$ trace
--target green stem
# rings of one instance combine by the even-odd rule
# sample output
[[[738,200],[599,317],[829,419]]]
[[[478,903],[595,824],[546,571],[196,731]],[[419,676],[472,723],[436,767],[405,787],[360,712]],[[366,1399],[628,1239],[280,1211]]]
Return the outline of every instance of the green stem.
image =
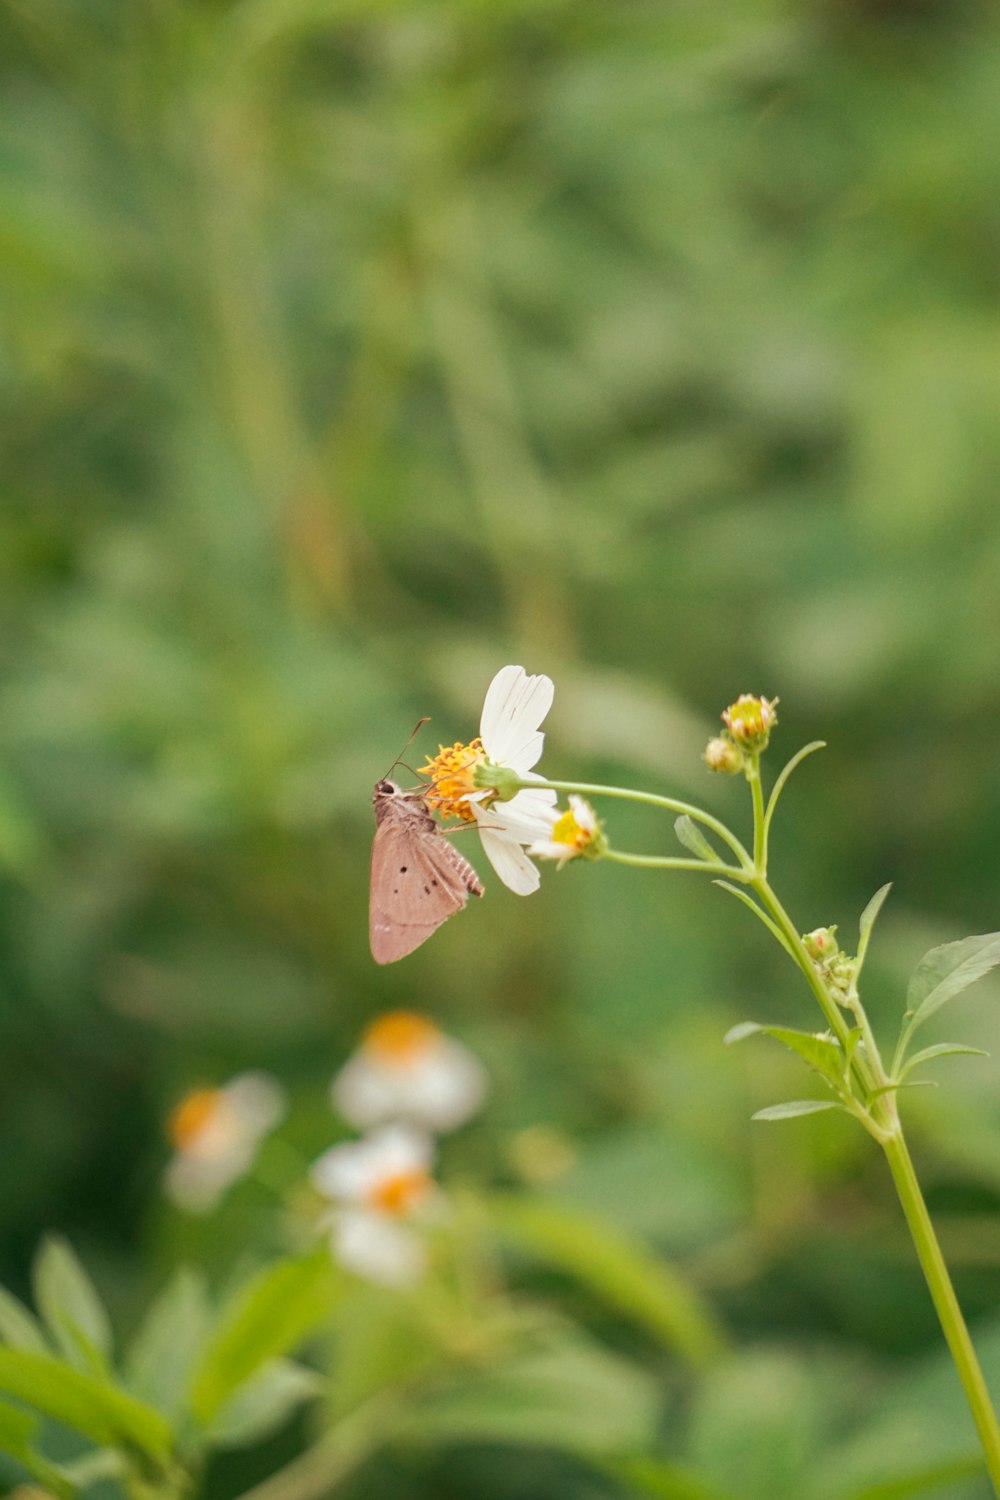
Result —
[[[726,876],[739,881],[745,881],[749,878],[744,870],[718,862],[711,862],[695,858],[633,854],[616,850],[609,847],[604,850],[602,857],[621,864],[638,867],[706,872],[715,876]]]
[[[897,1128],[882,1144],[925,1277],[946,1340],[964,1389],[977,1429],[995,1494],[1000,1497],[1000,1431],[987,1386],[956,1296],[914,1169],[901,1129]]]
[[[754,866],[746,849],[723,823],[699,807],[666,796],[613,786],[563,781],[539,780],[532,779],[517,783],[519,789],[544,789],[618,798],[642,803],[687,816],[701,823],[724,841],[737,857],[743,870],[750,871]],[[707,867],[700,861],[698,867]]]

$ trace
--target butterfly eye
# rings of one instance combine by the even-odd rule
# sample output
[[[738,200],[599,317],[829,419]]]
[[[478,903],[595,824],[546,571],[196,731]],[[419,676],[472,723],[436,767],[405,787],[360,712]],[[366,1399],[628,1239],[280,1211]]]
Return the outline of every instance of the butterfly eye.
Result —
[[[383,795],[394,795],[397,790],[395,784],[387,780],[382,780],[377,785],[376,791]]]

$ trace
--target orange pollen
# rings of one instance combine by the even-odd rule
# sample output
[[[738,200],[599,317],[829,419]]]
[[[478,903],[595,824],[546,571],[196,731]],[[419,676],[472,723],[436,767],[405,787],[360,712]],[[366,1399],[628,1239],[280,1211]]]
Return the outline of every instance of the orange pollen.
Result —
[[[166,1124],[166,1133],[173,1144],[181,1151],[188,1150],[219,1109],[222,1090],[205,1088],[192,1091],[182,1098],[169,1115]]]
[[[367,1204],[371,1209],[395,1216],[403,1216],[415,1208],[431,1189],[432,1180],[428,1172],[421,1168],[414,1168],[385,1178],[373,1186],[368,1195]]]
[[[474,783],[474,773],[477,766],[487,760],[481,739],[477,737],[467,745],[457,742],[451,747],[440,746],[437,757],[427,757],[427,765],[420,769],[420,774],[431,778],[431,785],[427,794],[427,802],[437,808],[443,817],[458,817],[468,822],[474,821],[475,815],[471,805],[465,799],[469,793],[479,790]]]
[[[381,1062],[394,1066],[407,1067],[419,1061],[433,1046],[440,1035],[436,1025],[416,1013],[401,1009],[389,1012],[377,1018],[365,1031],[362,1044],[365,1051],[374,1056]]]

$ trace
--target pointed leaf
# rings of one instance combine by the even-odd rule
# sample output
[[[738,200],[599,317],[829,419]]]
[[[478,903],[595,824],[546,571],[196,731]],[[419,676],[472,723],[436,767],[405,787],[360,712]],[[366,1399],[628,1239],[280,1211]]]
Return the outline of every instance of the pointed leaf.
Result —
[[[101,1446],[133,1445],[157,1457],[165,1456],[171,1444],[171,1428],[165,1418],[152,1408],[119,1390],[107,1380],[81,1371],[53,1356],[0,1347],[0,1390],[79,1431]]]
[[[757,1033],[769,1036],[800,1056],[811,1068],[836,1088],[842,1087],[845,1068],[844,1054],[838,1043],[829,1037],[805,1032],[792,1028],[745,1022],[732,1027],[723,1040],[729,1045]]]
[[[68,1500],[76,1493],[75,1488],[64,1473],[48,1461],[32,1447],[32,1443],[39,1425],[38,1417],[0,1400],[0,1450],[8,1454],[35,1479],[45,1486],[45,1494]]]
[[[924,955],[910,981],[907,997],[907,1008],[913,1015],[906,1030],[910,1033],[932,1016],[943,1005],[1000,963],[1000,933],[993,933],[975,936],[934,948]]]
[[[696,1366],[704,1365],[721,1348],[722,1336],[708,1307],[702,1302],[694,1286],[664,1260],[589,1214],[557,1202],[513,1195],[494,1198],[488,1207],[503,1236],[578,1278],[611,1305],[649,1331]]]
[[[776,1121],[814,1113],[843,1108],[837,1101],[809,1100],[799,1100],[767,1107],[754,1113],[751,1119],[763,1121]]]
[[[674,822],[674,832],[679,842],[695,856],[715,865],[720,864],[720,858],[709,842],[696,822],[689,815],[683,815]]]
[[[862,912],[859,922],[859,941],[856,973],[860,974],[873,927],[883,904],[891,889],[891,881],[882,886],[870,900]]]
[[[919,1065],[937,1058],[952,1055],[972,1055],[988,1057],[989,1053],[978,1047],[960,1044],[940,1043],[926,1048],[912,1055],[906,1063],[899,1076],[900,1083],[912,1069]]]
[[[37,1305],[56,1342],[68,1360],[78,1368],[100,1374],[105,1372],[112,1345],[111,1329],[107,1313],[91,1281],[70,1246],[62,1239],[50,1236],[43,1244],[36,1258],[32,1275]]]
[[[657,1381],[633,1362],[608,1351],[581,1334],[559,1333],[549,1338],[547,1346],[514,1356],[505,1362],[480,1371],[463,1371],[433,1390],[404,1425],[405,1436],[418,1443],[510,1443],[519,1446],[537,1445],[589,1456],[647,1451],[661,1415],[661,1395]]]
[[[171,1416],[177,1416],[183,1409],[193,1366],[210,1327],[210,1313],[202,1279],[188,1268],[182,1268],[152,1305],[128,1348],[124,1363],[125,1384],[133,1394]]]
[[[280,1429],[296,1410],[307,1401],[315,1398],[323,1392],[326,1384],[316,1372],[292,1361],[278,1359],[267,1364],[230,1397],[213,1419],[208,1434],[213,1446],[234,1448],[252,1444],[262,1440]]]
[[[39,1324],[31,1312],[15,1297],[0,1286],[0,1340],[11,1347],[41,1353],[49,1353],[49,1347]]]
[[[324,1251],[299,1260],[281,1261],[261,1272],[231,1300],[199,1362],[194,1378],[192,1410],[198,1421],[207,1425],[236,1389],[270,1360],[291,1350],[325,1322],[333,1306],[338,1284],[329,1255]]]

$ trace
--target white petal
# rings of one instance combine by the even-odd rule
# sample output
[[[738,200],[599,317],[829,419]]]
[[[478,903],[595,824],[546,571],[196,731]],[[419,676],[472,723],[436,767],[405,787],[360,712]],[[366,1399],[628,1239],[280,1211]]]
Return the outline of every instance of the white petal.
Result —
[[[285,1091],[273,1077],[263,1072],[250,1072],[236,1076],[222,1091],[248,1133],[258,1140],[275,1126],[286,1114],[287,1104]]]
[[[526,856],[520,843],[508,836],[481,825],[479,832],[484,851],[501,881],[514,893],[524,895],[533,893],[540,886],[540,876],[537,869]]]
[[[363,1202],[384,1179],[414,1171],[427,1171],[433,1158],[433,1142],[425,1133],[402,1123],[386,1124],[359,1141],[348,1142],[331,1148],[314,1163],[309,1175],[316,1189],[328,1197],[345,1202]]]
[[[557,793],[546,789],[532,789],[519,792],[507,802],[498,802],[488,809],[475,808],[474,812],[481,831],[488,828],[523,844],[549,836],[557,818],[556,804]]]
[[[209,1158],[201,1158],[179,1152],[169,1163],[165,1178],[165,1189],[172,1201],[185,1212],[201,1214],[211,1211],[229,1187],[247,1171],[253,1159],[253,1147],[240,1142],[225,1154]]]
[[[497,673],[487,691],[481,716],[480,733],[488,757],[498,763],[522,772],[534,766],[541,755],[544,738],[538,731],[553,702],[554,686],[551,680],[545,675],[528,676],[522,666],[507,666]]]
[[[486,1070],[472,1052],[455,1039],[440,1036],[414,1059],[403,1063],[386,1063],[362,1050],[351,1058],[335,1079],[332,1086],[333,1101],[347,1122],[364,1129],[392,1120],[406,1120],[438,1132],[456,1128],[476,1112],[487,1090]]]
[[[357,1209],[335,1214],[332,1225],[331,1248],[337,1260],[346,1268],[383,1285],[404,1286],[418,1280],[426,1267],[426,1249],[418,1235],[386,1215]]]

